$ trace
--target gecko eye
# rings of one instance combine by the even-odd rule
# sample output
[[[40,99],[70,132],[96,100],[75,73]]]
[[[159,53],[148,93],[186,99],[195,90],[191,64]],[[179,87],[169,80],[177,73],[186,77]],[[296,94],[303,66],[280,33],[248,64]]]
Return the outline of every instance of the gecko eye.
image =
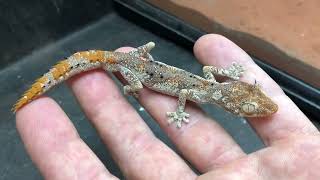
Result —
[[[255,113],[258,107],[259,106],[255,103],[249,102],[244,103],[241,107],[243,112],[245,112],[247,114],[251,114]]]

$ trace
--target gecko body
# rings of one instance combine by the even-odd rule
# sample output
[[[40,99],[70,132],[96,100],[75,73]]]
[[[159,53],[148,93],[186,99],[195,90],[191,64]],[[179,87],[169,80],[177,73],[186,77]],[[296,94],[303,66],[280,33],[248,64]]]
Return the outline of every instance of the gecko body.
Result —
[[[177,127],[181,127],[183,122],[188,123],[189,114],[185,112],[185,104],[187,100],[199,103],[204,103],[217,104],[228,111],[241,116],[248,117],[257,117],[268,116],[276,112],[278,107],[270,98],[266,96],[258,86],[239,81],[238,80],[244,70],[241,65],[235,64],[226,69],[209,66],[203,66],[204,77],[199,76],[178,68],[154,60],[149,52],[156,45],[152,42],[150,42],[127,53],[95,50],[79,52],[74,54],[66,59],[61,61],[35,82],[14,105],[13,110],[15,112],[29,102],[46,92],[51,88],[61,82],[76,74],[93,69],[102,68],[110,72],[120,72],[123,77],[128,83],[124,88],[124,94],[129,95],[138,96],[138,91],[145,86],[150,89],[161,93],[173,96],[178,97],[178,107],[176,111],[167,113],[169,123],[176,122]],[[216,81],[214,75],[224,76],[235,81],[224,82],[220,83]]]

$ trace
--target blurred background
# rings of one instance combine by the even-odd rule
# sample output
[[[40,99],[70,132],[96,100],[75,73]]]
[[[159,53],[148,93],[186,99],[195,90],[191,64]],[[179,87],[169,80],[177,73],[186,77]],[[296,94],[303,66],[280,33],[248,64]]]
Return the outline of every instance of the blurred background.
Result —
[[[93,49],[113,50],[122,46],[138,46],[150,41],[156,42],[156,47],[152,53],[155,59],[190,71],[200,75],[202,67],[193,56],[192,49],[195,40],[207,33],[216,33],[224,35],[236,43],[253,57],[257,64],[261,67],[282,87],[285,92],[304,112],[318,128],[320,113],[320,33],[320,23],[319,14],[320,2],[316,0],[290,0],[267,1],[245,0],[241,1],[231,0],[164,0],[160,1],[152,0],[66,0],[13,0],[0,2],[0,142],[2,146],[0,150],[0,179],[43,179],[26,153],[15,126],[15,116],[9,110],[19,96],[31,85],[34,80],[45,72],[60,59],[80,50]],[[119,177],[124,178],[94,129],[87,120],[69,89],[64,83],[47,94],[52,97],[62,106],[76,127],[81,137],[93,150],[112,173]],[[240,118],[211,105],[204,105],[204,110],[218,121],[231,135],[242,148],[248,153],[258,150],[264,146],[245,119]],[[157,136],[171,147],[176,148],[140,104],[132,98],[127,98],[137,110]]]

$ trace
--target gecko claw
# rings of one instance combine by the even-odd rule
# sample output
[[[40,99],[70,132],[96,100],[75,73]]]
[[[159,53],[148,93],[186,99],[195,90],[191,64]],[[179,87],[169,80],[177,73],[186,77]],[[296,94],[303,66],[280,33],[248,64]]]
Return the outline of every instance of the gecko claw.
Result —
[[[189,123],[188,116],[189,118],[189,114],[182,111],[183,112],[177,111],[175,112],[167,112],[168,119],[168,123],[171,124],[174,122],[176,122],[176,124],[177,128],[181,128],[182,126],[182,122],[187,123]]]

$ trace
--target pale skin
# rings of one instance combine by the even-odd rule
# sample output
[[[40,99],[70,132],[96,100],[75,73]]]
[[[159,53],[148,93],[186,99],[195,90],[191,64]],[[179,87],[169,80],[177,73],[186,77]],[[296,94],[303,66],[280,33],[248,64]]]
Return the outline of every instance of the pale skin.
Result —
[[[135,110],[121,94],[121,90],[113,82],[102,70],[91,71],[70,79],[68,83],[90,121],[95,127],[117,163],[127,179],[320,179],[320,139],[319,132],[309,120],[283,92],[275,82],[253,62],[249,56],[232,42],[221,36],[212,34],[201,37],[194,46],[194,54],[203,65],[212,65],[223,68],[229,67],[234,61],[245,66],[247,70],[239,80],[250,83],[261,82],[261,87],[266,93],[279,107],[277,112],[271,116],[262,118],[248,118],[249,122],[266,144],[266,148],[250,154],[245,154],[234,140],[211,118],[205,115],[197,105],[191,103],[186,105],[186,112],[191,113],[190,122],[178,129],[174,126],[169,126],[165,112],[173,112],[177,106],[177,101],[175,97],[160,94],[145,88],[139,90],[139,101],[154,118],[177,147],[184,159],[188,160],[201,174],[197,175],[185,162],[182,158],[161,141],[157,139]],[[75,128],[58,104],[48,97],[42,97],[31,102],[17,112],[16,117],[17,127],[27,151],[44,177],[48,179],[116,179],[91,150],[80,138]],[[132,48],[121,48],[117,51],[128,52]]]

